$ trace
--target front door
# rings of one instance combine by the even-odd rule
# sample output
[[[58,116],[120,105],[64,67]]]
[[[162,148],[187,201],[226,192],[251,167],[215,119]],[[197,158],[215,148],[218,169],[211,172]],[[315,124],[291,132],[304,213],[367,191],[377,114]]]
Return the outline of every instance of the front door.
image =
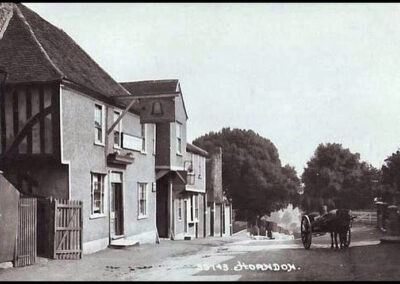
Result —
[[[184,200],[184,230],[185,236],[188,231],[188,217],[187,219],[188,215],[187,217],[188,212],[187,207],[188,207],[187,202],[187,200]]]
[[[111,204],[110,221],[111,237],[116,237],[124,235],[123,218],[123,194],[122,177],[122,173],[116,173],[112,172],[111,189]]]
[[[156,190],[156,223],[158,231],[159,237],[166,238],[168,237],[168,227],[169,223],[168,218],[169,218],[168,209],[168,180],[163,178],[161,178],[161,179],[157,181]]]

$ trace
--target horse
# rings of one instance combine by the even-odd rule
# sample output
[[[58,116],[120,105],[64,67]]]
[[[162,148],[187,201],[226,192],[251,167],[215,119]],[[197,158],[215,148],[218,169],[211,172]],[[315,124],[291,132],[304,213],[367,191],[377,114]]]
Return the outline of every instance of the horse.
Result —
[[[327,225],[328,230],[331,236],[331,247],[333,250],[335,242],[335,248],[339,249],[337,237],[339,234],[339,241],[340,249],[348,247],[347,233],[350,228],[351,224],[352,217],[349,209],[337,209],[333,214],[332,210],[330,213],[335,215],[330,221]]]

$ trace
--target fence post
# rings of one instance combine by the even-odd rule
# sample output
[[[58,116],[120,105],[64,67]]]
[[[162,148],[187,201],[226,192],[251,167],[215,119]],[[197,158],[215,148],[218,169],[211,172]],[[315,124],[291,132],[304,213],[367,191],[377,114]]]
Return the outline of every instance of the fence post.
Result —
[[[80,250],[81,248],[80,256],[82,259],[83,255],[83,202],[81,201],[79,201],[80,209],[79,213],[80,213],[79,217],[80,217],[79,221],[80,225],[80,232],[79,236],[80,240]]]
[[[53,252],[53,259],[56,259],[56,247],[57,239],[56,232],[57,232],[56,228],[57,224],[57,204],[57,199],[54,199],[53,202],[54,206],[53,207],[52,217],[53,217]]]

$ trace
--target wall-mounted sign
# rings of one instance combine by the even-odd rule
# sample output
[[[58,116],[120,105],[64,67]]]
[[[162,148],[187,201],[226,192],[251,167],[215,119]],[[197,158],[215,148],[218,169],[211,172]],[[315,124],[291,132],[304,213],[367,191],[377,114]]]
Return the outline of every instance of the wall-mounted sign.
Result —
[[[167,122],[171,122],[175,121],[175,102],[174,98],[152,98],[148,99],[140,99],[140,119],[141,123],[154,123]]]
[[[142,148],[142,138],[124,133],[122,133],[122,148],[135,151],[139,151],[140,152]]]

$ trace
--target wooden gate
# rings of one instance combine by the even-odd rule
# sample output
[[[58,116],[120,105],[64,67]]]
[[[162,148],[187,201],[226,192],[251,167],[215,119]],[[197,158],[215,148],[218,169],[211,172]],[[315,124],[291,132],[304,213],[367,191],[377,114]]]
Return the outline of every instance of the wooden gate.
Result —
[[[54,199],[54,242],[53,259],[80,259],[82,256],[82,201],[64,200]]]
[[[18,229],[16,249],[16,256],[14,262],[14,266],[19,267],[30,265],[34,264],[36,262],[37,250],[37,239],[36,235],[37,221],[37,202],[36,198],[20,198],[19,202],[18,215]]]

